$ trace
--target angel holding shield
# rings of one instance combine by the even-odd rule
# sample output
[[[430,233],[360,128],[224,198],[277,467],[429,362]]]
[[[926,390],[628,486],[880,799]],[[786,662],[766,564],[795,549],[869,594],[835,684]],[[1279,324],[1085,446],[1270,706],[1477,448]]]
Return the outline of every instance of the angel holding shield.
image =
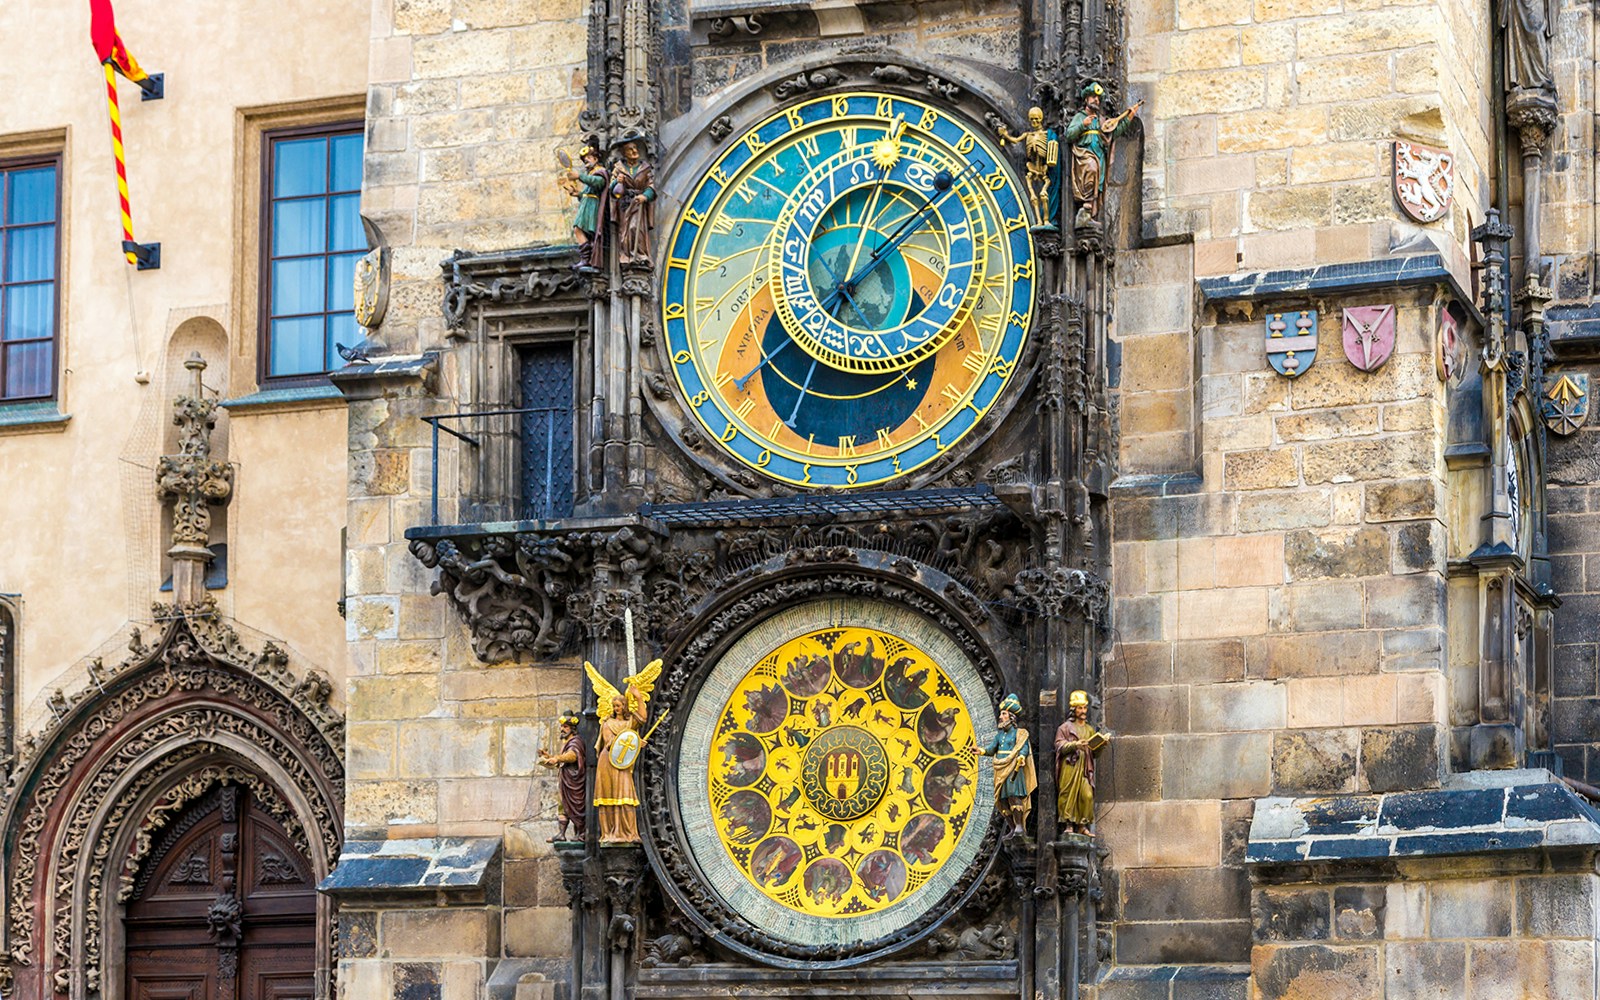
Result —
[[[639,842],[636,808],[639,804],[633,771],[642,741],[638,733],[648,718],[648,702],[662,670],[662,661],[657,659],[623,681],[625,694],[607,681],[591,663],[585,662],[584,666],[595,692],[600,722],[599,737],[596,746],[598,756],[594,795],[602,844]]]

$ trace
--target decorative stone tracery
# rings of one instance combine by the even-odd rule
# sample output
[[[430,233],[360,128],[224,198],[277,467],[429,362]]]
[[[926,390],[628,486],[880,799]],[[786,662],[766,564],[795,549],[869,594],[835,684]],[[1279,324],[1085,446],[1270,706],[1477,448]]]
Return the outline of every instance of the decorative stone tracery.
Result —
[[[314,671],[300,678],[289,670],[285,652],[269,643],[259,654],[247,650],[233,629],[218,618],[212,600],[185,607],[157,606],[155,618],[168,622],[158,640],[148,646],[136,631],[123,664],[95,671],[95,687],[61,699],[65,707],[13,776],[3,821],[6,879],[6,961],[0,965],[0,985],[14,977],[18,995],[42,999],[52,992],[80,997],[106,990],[103,954],[115,908],[132,893],[141,862],[172,815],[219,785],[244,785],[278,819],[322,876],[335,864],[342,838],[343,760],[342,717],[326,703],[331,685]]]

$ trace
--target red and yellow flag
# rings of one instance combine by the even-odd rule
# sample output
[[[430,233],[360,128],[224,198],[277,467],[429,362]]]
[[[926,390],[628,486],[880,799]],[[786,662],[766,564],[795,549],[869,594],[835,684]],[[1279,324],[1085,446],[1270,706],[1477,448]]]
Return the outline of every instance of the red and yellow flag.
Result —
[[[129,52],[116,30],[114,13],[110,0],[89,0],[91,18],[90,33],[93,46],[99,60],[112,66],[130,81],[137,82],[145,79],[147,75]]]

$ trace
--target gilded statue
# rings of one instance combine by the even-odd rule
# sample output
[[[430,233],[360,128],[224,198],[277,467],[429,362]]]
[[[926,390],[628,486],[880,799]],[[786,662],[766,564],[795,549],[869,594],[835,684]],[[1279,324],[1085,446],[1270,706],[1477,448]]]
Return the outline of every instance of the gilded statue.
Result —
[[[1037,224],[1042,228],[1055,229],[1060,210],[1059,142],[1056,131],[1045,127],[1043,110],[1036,106],[1028,110],[1028,129],[1020,133],[1012,133],[1001,123],[997,130],[1001,145],[1020,144],[1025,158],[1026,182]]]
[[[1115,139],[1127,133],[1142,103],[1138,102],[1121,114],[1108,119],[1102,116],[1101,101],[1105,91],[1101,84],[1091,81],[1081,91],[1083,107],[1072,119],[1061,138],[1070,144],[1072,161],[1070,174],[1073,197],[1079,206],[1075,219],[1075,225],[1083,225],[1095,219],[1099,214],[1112,147]]]
[[[1058,821],[1063,828],[1079,834],[1090,834],[1094,817],[1094,755],[1108,743],[1107,738],[1087,722],[1088,698],[1085,691],[1072,691],[1069,700],[1068,718],[1057,730],[1055,735],[1058,799]]]
[[[601,730],[595,747],[598,752],[594,797],[602,843],[634,843],[639,841],[636,809],[639,804],[633,771],[643,740],[641,732],[648,717],[648,704],[656,682],[662,671],[662,662],[659,658],[623,681],[624,690],[620,691],[602,676],[590,662],[583,664],[595,691]]]
[[[1007,839],[1026,836],[1026,823],[1032,807],[1032,795],[1037,787],[1037,772],[1028,731],[1018,725],[1022,709],[1020,699],[1015,693],[1006,696],[999,706],[999,724],[996,736],[987,746],[978,748],[979,754],[994,757],[996,806],[1008,820],[1008,828],[1003,836]]]

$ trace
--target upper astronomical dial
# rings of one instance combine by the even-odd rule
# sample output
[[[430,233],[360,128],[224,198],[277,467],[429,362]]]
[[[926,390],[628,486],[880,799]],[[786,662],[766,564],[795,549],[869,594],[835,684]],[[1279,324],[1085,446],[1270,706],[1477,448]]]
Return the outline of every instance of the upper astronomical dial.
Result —
[[[932,354],[959,329],[978,297],[983,273],[982,249],[973,238],[985,222],[975,203],[960,199],[966,167],[930,145],[898,141],[899,128],[895,122],[865,157],[859,149],[841,150],[802,179],[778,223],[779,252],[769,256],[778,317],[794,343],[812,357],[835,368],[867,373],[901,370]]]
[[[821,97],[788,108],[753,128],[726,149],[691,195],[673,232],[664,278],[663,321],[673,368],[695,419],[732,457],[766,475],[792,484],[847,487],[882,483],[934,460],[974,428],[1011,379],[1031,322],[1034,276],[1033,246],[1017,183],[991,145],[957,118],[914,100],[874,93]]]

